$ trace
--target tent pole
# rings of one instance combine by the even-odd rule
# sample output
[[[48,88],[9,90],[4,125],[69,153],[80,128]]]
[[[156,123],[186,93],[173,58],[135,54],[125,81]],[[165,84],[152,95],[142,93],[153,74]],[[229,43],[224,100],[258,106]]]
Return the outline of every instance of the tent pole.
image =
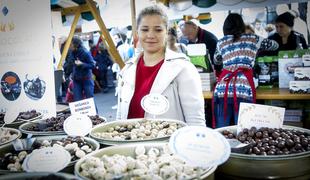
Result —
[[[130,0],[131,8],[132,25],[132,32],[133,38],[136,34],[136,13],[135,0]]]
[[[93,0],[86,0],[86,2],[99,27],[103,36],[104,36],[106,41],[109,46],[110,51],[112,56],[113,56],[113,60],[121,67],[119,68],[123,68],[125,64],[124,63],[119,53],[116,48],[110,35],[97,9],[96,8],[95,4]]]
[[[58,70],[61,70],[62,68],[63,62],[65,59],[67,55],[72,39],[74,35],[75,30],[80,16],[81,15],[80,10],[78,10],[75,12],[75,16],[73,22],[71,26],[70,32],[65,44],[61,57],[61,58],[57,67]]]

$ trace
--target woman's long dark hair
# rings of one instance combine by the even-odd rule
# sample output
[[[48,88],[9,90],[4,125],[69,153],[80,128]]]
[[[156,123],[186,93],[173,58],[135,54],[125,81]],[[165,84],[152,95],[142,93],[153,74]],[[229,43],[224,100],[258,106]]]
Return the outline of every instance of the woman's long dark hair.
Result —
[[[223,31],[224,35],[232,35],[234,36],[233,41],[235,41],[239,39],[242,33],[243,34],[245,31],[245,24],[241,16],[242,15],[240,15],[236,13],[230,13],[225,20],[223,27]]]

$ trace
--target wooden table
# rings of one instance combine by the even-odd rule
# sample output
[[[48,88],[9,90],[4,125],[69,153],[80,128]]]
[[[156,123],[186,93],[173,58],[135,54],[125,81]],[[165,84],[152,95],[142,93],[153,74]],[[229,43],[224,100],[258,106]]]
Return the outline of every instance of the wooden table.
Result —
[[[310,100],[310,94],[292,94],[290,93],[288,88],[276,88],[268,89],[258,88],[256,91],[256,99],[267,100]],[[203,91],[204,99],[211,99],[212,97],[213,92],[209,91]]]

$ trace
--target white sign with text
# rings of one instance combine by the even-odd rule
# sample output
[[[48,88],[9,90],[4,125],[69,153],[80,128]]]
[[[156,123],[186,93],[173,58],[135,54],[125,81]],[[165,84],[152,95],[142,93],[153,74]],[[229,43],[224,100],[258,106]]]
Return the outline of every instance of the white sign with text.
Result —
[[[86,115],[76,114],[69,116],[64,122],[63,126],[65,131],[67,135],[72,136],[85,136],[91,131],[92,127],[92,122],[90,118]]]
[[[240,103],[238,119],[237,132],[240,132],[242,129],[247,128],[255,127],[258,128],[262,127],[277,128],[282,128],[283,124],[285,109],[285,108],[278,107],[265,105],[256,104],[248,103]]]
[[[93,98],[88,98],[83,100],[70,103],[69,104],[70,110],[72,115],[73,114],[90,115],[96,115],[96,109],[95,105],[94,100]]]
[[[169,147],[172,152],[181,158],[190,165],[194,167],[201,167],[205,168],[210,167],[217,166],[225,162],[229,158],[231,150],[228,142],[223,135],[216,131],[212,129],[206,127],[200,126],[186,126],[175,131],[172,135],[169,140]]]
[[[46,147],[41,149],[37,149],[27,156],[22,165],[23,169],[28,172],[57,172],[61,170],[67,166],[70,162],[71,161],[71,157],[70,153],[60,146],[58,147],[59,146],[55,147]]]
[[[147,95],[142,98],[141,103],[142,108],[146,111],[145,112],[149,113],[153,115],[159,115],[163,114],[168,111],[169,107],[169,103],[168,99],[164,96],[160,94],[153,93]]]
[[[20,111],[28,111],[34,109],[42,113],[46,118],[56,116],[56,107],[55,94],[54,75],[52,49],[52,38],[51,15],[50,0],[0,0],[0,74],[1,84],[0,103],[0,111],[7,112],[18,107]]]

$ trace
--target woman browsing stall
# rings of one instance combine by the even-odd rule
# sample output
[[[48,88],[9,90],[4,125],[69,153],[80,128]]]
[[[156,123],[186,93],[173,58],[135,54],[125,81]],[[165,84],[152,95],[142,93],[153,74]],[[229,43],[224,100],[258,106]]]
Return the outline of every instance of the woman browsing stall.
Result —
[[[232,13],[227,16],[223,27],[224,37],[218,41],[214,62],[223,64],[223,70],[218,79],[213,96],[213,127],[217,128],[230,125],[232,119],[234,124],[237,124],[238,112],[239,108],[238,107],[240,102],[255,102],[255,88],[253,80],[253,69],[252,71],[257,50],[258,36],[251,34],[245,34],[245,25],[242,17],[238,14]]]
[[[151,115],[144,111],[140,103],[142,98],[146,95],[153,93],[161,94],[168,99],[170,106],[167,112],[156,117],[158,118],[166,118],[182,120],[190,125],[200,125],[205,126],[204,106],[204,102],[199,74],[194,66],[189,61],[185,55],[174,52],[166,48],[168,20],[167,16],[158,6],[152,6],[142,10],[139,15],[137,21],[137,34],[139,42],[142,46],[143,50],[138,57],[134,58],[126,63],[119,76],[119,81],[118,88],[119,93],[118,100],[117,119],[125,119],[151,117]]]

